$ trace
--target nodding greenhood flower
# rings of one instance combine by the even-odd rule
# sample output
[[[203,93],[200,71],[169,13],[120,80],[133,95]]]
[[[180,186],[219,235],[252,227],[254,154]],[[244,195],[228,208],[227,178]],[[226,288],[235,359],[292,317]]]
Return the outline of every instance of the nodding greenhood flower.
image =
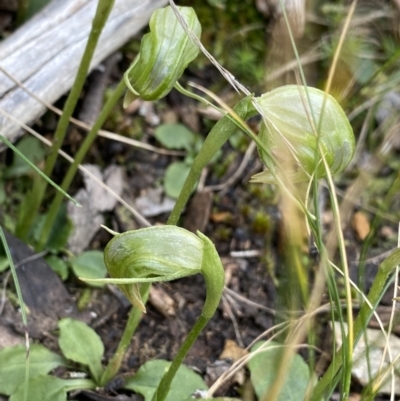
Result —
[[[125,96],[124,107],[130,104],[135,98],[140,97],[145,100],[157,100],[169,93],[189,63],[196,58],[199,52],[197,45],[193,43],[184,30],[170,6],[156,10],[152,15],[149,23],[150,32],[143,37],[141,44],[140,51],[133,64],[125,74],[125,81],[129,90]],[[201,27],[194,9],[190,7],[178,7],[179,11],[191,31],[199,38],[201,34]]]
[[[155,226],[118,234],[108,243],[104,251],[104,259],[111,279],[86,280],[91,281],[113,283],[117,285],[133,305],[145,312],[145,308],[140,295],[139,287],[140,283],[146,283],[168,281],[200,273],[204,276],[208,291],[211,295],[218,293],[218,300],[214,297],[213,304],[207,312],[207,299],[204,310],[212,316],[218,304],[224,285],[224,275],[221,262],[213,244],[208,238],[199,232],[196,235],[184,229],[174,226]]]
[[[352,159],[355,147],[355,141],[352,128],[342,108],[333,97],[316,88],[293,85],[280,87],[257,98],[257,102],[263,113],[264,120],[260,130],[259,136],[266,149],[272,152],[281,167],[279,173],[284,175],[293,182],[298,182],[307,180],[314,174],[317,166],[318,177],[326,176],[326,172],[320,155],[323,153],[332,174],[343,171]],[[268,170],[252,177],[252,182],[265,182],[270,183],[275,181],[273,174]],[[269,169],[275,168],[265,151],[259,148],[259,152],[261,159]]]
[[[85,281],[117,284],[134,306],[145,312],[145,308],[138,287],[139,283],[148,283],[162,281],[168,281],[199,273],[203,275],[206,288],[206,297],[201,314],[193,326],[178,352],[173,362],[165,372],[153,396],[152,401],[164,401],[179,367],[198,336],[215,313],[221,299],[224,287],[224,271],[221,261],[213,244],[206,236],[198,231],[196,235],[184,229],[171,225],[150,227],[118,234],[108,243],[104,251],[104,261],[112,279],[81,279]]]

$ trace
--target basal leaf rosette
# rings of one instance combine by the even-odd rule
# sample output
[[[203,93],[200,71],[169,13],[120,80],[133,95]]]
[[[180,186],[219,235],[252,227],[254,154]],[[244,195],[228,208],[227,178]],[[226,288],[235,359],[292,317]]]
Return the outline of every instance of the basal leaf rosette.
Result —
[[[263,144],[274,156],[280,167],[276,169],[270,158],[263,149],[259,148],[260,158],[269,169],[274,169],[276,174],[281,174],[293,182],[307,181],[316,171],[319,177],[324,177],[326,173],[321,154],[323,154],[330,169],[331,175],[344,170],[351,160],[355,149],[355,141],[352,128],[342,108],[333,97],[316,88],[293,85],[280,87],[257,98],[257,102],[263,113],[263,123],[260,129],[259,137]],[[252,177],[252,182],[259,182],[270,183],[275,181],[274,175],[268,170]]]
[[[137,97],[147,100],[157,100],[168,94],[182,74],[189,63],[198,56],[199,49],[190,39],[182,27],[171,7],[155,10],[149,22],[150,32],[143,37],[139,54],[125,75],[125,81],[129,90],[125,96],[124,105],[127,105]],[[200,39],[201,27],[194,9],[190,7],[178,7],[179,12],[192,32]]]

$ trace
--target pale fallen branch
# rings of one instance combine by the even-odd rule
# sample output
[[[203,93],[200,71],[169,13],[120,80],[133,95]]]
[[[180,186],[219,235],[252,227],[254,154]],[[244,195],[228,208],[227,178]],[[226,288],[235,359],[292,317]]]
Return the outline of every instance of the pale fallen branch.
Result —
[[[91,26],[91,22],[94,15],[97,0],[54,0],[43,10],[0,44],[0,66],[7,71],[38,97],[49,103],[53,103],[71,88]],[[167,0],[116,0],[112,13],[101,37],[92,62],[92,68],[123,45],[146,25],[153,11],[167,4]],[[45,107],[34,99],[24,90],[4,74],[0,74],[0,108],[13,116],[24,124],[30,124],[45,111]],[[10,141],[15,141],[22,133],[20,126],[0,115],[0,133]]]

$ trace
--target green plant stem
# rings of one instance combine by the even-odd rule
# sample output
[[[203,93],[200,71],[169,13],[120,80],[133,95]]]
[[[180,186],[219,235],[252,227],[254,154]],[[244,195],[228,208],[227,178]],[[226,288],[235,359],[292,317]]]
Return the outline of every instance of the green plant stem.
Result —
[[[208,322],[213,316],[218,306],[223,293],[224,283],[224,270],[220,261],[219,256],[214,246],[210,240],[200,232],[196,234],[202,239],[204,246],[204,250],[203,263],[201,268],[201,272],[204,278],[206,287],[206,299],[200,316],[186,338],[179,350],[176,356],[161,380],[153,396],[152,401],[164,401],[168,394],[172,382],[180,366],[183,362],[188,352]]]
[[[0,227],[0,237],[2,241],[10,267],[15,287],[17,294],[19,304],[20,304],[22,320],[25,328],[26,326],[27,328],[27,319],[26,312],[23,300],[22,293],[20,288],[18,279],[15,267],[8,245],[4,232],[1,226]]]
[[[68,198],[71,201],[77,206],[80,207],[81,205],[74,199],[64,191],[47,176],[31,161],[10,142],[4,137],[0,135],[0,140],[2,141],[29,165],[37,174],[45,180],[56,189],[59,191],[61,198],[64,196]]]
[[[70,166],[62,182],[61,187],[64,191],[68,191],[72,181],[78,169],[80,164],[83,160],[96,137],[98,132],[103,125],[115,105],[121,97],[125,90],[126,86],[124,80],[122,79],[103,108],[101,112],[79,149],[75,157],[74,161]],[[61,193],[56,193],[45,219],[42,231],[37,246],[37,250],[42,250],[45,246],[49,238],[56,218],[62,202],[63,198]]]
[[[69,94],[61,117],[58,124],[51,149],[44,168],[44,174],[49,177],[52,173],[58,154],[66,134],[70,118],[75,108],[88,73],[91,61],[101,33],[105,25],[114,4],[114,0],[99,0],[97,7],[95,16],[92,23],[92,27],[78,71],[73,85]],[[22,205],[16,229],[16,234],[22,239],[26,239],[33,222],[38,212],[44,196],[47,185],[46,181],[35,180],[31,193],[27,195]]]
[[[152,401],[164,401],[168,393],[176,373],[183,362],[188,352],[194,343],[201,332],[207,324],[210,318],[206,317],[202,314],[198,319],[195,324],[190,331],[184,342],[180,348],[176,356],[161,380],[156,391],[153,396]]]
[[[217,152],[229,138],[238,128],[243,130],[257,145],[258,149],[263,151],[264,156],[263,161],[267,166],[277,181],[281,182],[278,176],[274,173],[275,169],[284,174],[278,164],[273,162],[274,158],[272,154],[259,137],[250,130],[243,121],[257,114],[258,108],[253,104],[257,102],[257,99],[250,95],[240,101],[233,109],[217,122],[208,135],[194,161],[180,193],[168,220],[167,224],[176,225],[192,192],[200,176],[202,170]],[[297,200],[293,198],[287,188],[291,184],[287,182],[281,185],[284,191],[294,200],[299,209],[309,216],[307,209]],[[175,88],[182,93],[199,101],[209,103],[205,100],[186,90],[176,83]]]
[[[376,237],[378,227],[382,219],[382,215],[386,210],[390,210],[390,206],[393,201],[395,196],[399,193],[400,189],[400,171],[394,181],[386,193],[386,195],[375,214],[370,226],[370,230],[367,236],[363,241],[361,249],[359,258],[360,262],[358,268],[358,284],[362,291],[365,287],[365,268],[368,250],[370,249],[372,242]]]
[[[202,170],[222,146],[235,131],[237,128],[237,123],[232,121],[232,117],[225,116],[217,122],[207,137],[200,151],[196,157],[182,189],[167,222],[170,225],[176,225],[196,183],[200,176]],[[232,109],[240,119],[244,120],[256,114],[256,111],[251,103],[251,97],[245,97]]]
[[[141,310],[135,307],[132,307],[122,336],[117,349],[115,353],[109,362],[101,377],[100,382],[100,386],[103,387],[116,375],[119,370],[127,349],[130,343],[134,333],[138,325],[143,314]],[[143,283],[140,288],[141,297],[144,304],[146,304],[148,297],[150,289],[151,283]]]
[[[360,310],[358,315],[354,322],[353,329],[353,349],[357,344],[369,321],[382,295],[382,292],[391,273],[393,273],[400,261],[400,249],[396,249],[380,266],[377,275],[368,294],[368,299],[373,308],[372,310],[367,303],[364,303]],[[341,367],[343,362],[343,355],[340,348],[334,356],[330,366],[314,388],[310,401],[319,401],[323,400],[327,389],[335,379],[336,375]]]
[[[345,367],[342,383],[342,394],[346,400],[347,399],[350,391],[351,377],[351,368],[353,361],[353,350],[355,346],[353,324],[354,320],[352,306],[352,299],[349,269],[348,264],[342,227],[341,223],[339,207],[335,191],[335,187],[324,155],[321,153],[327,174],[327,179],[333,214],[334,216],[334,223],[336,227],[336,234],[338,238],[338,245],[342,267],[345,288],[346,306],[346,317],[348,329],[348,334],[346,337],[346,346],[343,341],[343,350],[342,355],[345,357],[343,363]],[[363,321],[360,321],[360,327],[363,327]],[[380,292],[382,292],[384,283],[380,288]]]
[[[23,324],[25,333],[26,349],[25,376],[24,387],[24,393],[23,400],[26,401],[28,400],[30,368],[29,349],[30,349],[28,328],[27,321],[26,311],[25,306],[22,295],[16,270],[10,250],[3,230],[0,225],[0,236],[10,267],[15,287],[17,293],[18,301],[20,306],[22,319]]]

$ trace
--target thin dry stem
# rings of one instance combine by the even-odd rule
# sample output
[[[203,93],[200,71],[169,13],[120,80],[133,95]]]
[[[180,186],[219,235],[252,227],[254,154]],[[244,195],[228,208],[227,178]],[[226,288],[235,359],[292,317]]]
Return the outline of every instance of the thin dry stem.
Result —
[[[266,311],[266,312],[272,316],[276,316],[277,312],[273,309],[257,303],[252,301],[230,289],[227,287],[225,287],[224,290],[226,292],[231,296],[235,298],[239,301],[255,308]]]
[[[129,145],[156,153],[166,155],[177,156],[181,156],[185,155],[185,152],[179,151],[168,150],[160,148],[147,144],[141,142],[130,138],[125,137],[116,133],[101,129],[98,133],[98,136],[104,137],[109,139],[128,144]],[[19,87],[24,90],[28,94],[39,103],[56,114],[60,116],[64,112],[53,105],[43,100],[30,90],[21,82],[8,72],[2,67],[0,65],[0,71],[9,78]],[[92,129],[92,125],[88,124],[73,117],[70,117],[70,122],[83,129],[86,131],[90,131]]]
[[[225,310],[232,322],[236,338],[236,340],[239,346],[243,348],[245,346],[244,345],[240,332],[237,320],[234,314],[230,304],[229,297],[223,294],[222,298],[222,302],[225,308]]]
[[[387,331],[390,334],[393,328],[395,315],[396,305],[397,300],[396,299],[398,295],[399,273],[399,266],[397,266],[395,272],[395,278],[393,295],[392,308],[390,316],[389,323]],[[391,374],[391,401],[394,401],[395,391],[395,377],[394,362],[393,362],[390,370]],[[380,372],[382,368],[386,353],[387,351],[389,354],[390,361],[392,360],[391,355],[390,349],[389,336],[386,336],[386,343],[382,357],[381,361],[381,365],[379,371]],[[400,248],[400,222],[398,228],[398,238],[397,247]],[[377,382],[376,389],[378,390],[380,385]],[[396,360],[400,357],[398,356]],[[381,382],[382,384],[383,377]]]
[[[129,210],[138,222],[140,224],[144,227],[151,226],[151,223],[117,194],[87,169],[81,165],[79,165],[79,170],[88,176],[98,184],[101,188],[105,190],[119,202]],[[3,110],[0,109],[0,113],[13,121],[18,124],[24,129],[49,147],[52,143],[31,128],[25,124],[19,121],[11,115]],[[60,149],[59,154],[72,164],[75,160],[66,153]]]

